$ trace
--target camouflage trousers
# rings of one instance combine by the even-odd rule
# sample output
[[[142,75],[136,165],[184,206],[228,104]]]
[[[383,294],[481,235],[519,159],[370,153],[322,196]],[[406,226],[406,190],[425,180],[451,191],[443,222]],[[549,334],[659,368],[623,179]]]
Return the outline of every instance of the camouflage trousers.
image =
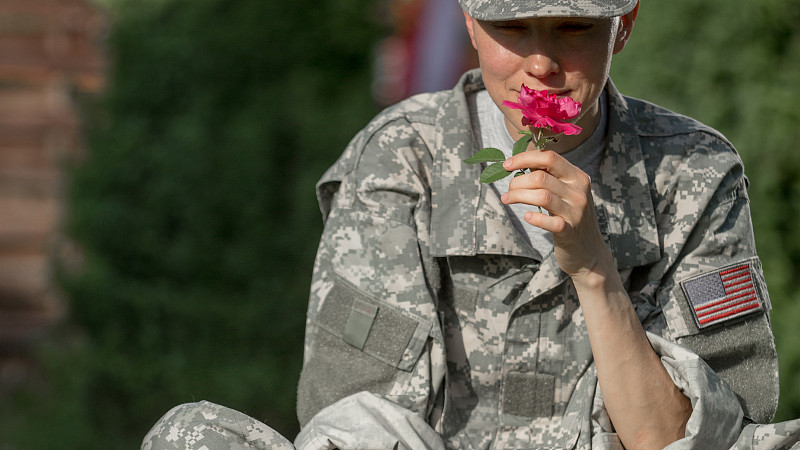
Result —
[[[760,450],[800,450],[800,419],[797,419],[773,424],[752,424],[745,427],[731,450],[747,450],[751,449]]]
[[[172,450],[176,449],[209,450],[268,449],[273,450],[296,449],[292,443],[270,427],[255,419],[235,410],[209,402],[204,401],[177,406],[164,415],[153,427],[144,439],[141,450]],[[333,405],[338,411],[330,415],[329,420],[341,424],[353,420],[353,406],[357,406],[356,421],[338,429],[312,421],[307,427],[319,429],[311,431],[306,428],[297,439],[297,449],[366,448],[433,449],[443,448],[441,442],[411,420],[401,412],[385,410],[385,404],[378,407],[391,419],[392,426],[383,420],[371,421],[363,413],[382,415],[375,407],[380,404],[368,396],[358,394],[352,398],[343,399],[340,404]],[[800,450],[800,419],[774,424],[752,424],[745,427],[731,450]],[[369,436],[366,441],[362,438],[354,438],[354,427],[362,428],[361,423],[364,429],[360,431]],[[387,440],[380,435],[397,434]],[[380,421],[382,429],[376,432],[375,426]],[[412,426],[402,426],[404,420]],[[368,446],[360,445],[370,441]]]
[[[177,406],[164,415],[153,427],[143,440],[141,450],[187,449],[224,450],[254,449],[291,450],[295,448],[292,443],[270,427],[238,411],[209,402],[204,401],[196,403],[190,403]]]
[[[395,404],[366,392],[361,392],[345,398],[324,409],[309,422],[295,439],[295,445],[266,425],[240,412],[208,402],[184,404],[174,408],[158,421],[145,438],[141,450],[188,449],[206,450],[271,449],[325,450],[337,448],[416,450],[444,450],[445,446],[440,436],[418,415]]]

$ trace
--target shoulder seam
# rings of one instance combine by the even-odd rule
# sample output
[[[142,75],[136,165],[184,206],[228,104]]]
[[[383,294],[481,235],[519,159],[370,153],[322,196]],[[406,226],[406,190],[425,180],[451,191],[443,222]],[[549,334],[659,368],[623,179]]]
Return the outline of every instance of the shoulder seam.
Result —
[[[666,137],[694,133],[699,132],[708,134],[721,140],[728,146],[732,148],[734,147],[721,132],[693,118],[683,114],[677,113],[655,104],[641,99],[625,96],[625,100],[632,108],[639,109],[647,107],[652,108],[652,117],[675,119],[682,127],[669,130],[658,127],[654,127],[640,121],[636,120],[636,130],[639,135],[645,137]]]

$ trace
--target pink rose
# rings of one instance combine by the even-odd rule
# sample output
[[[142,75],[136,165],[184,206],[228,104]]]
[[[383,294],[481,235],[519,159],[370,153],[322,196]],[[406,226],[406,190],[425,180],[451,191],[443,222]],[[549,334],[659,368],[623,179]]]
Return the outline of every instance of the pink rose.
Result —
[[[548,127],[556,134],[576,135],[580,133],[582,128],[566,121],[577,116],[581,110],[581,104],[568,97],[558,98],[556,94],[551,94],[544,90],[539,91],[527,88],[523,83],[517,102],[503,101],[504,105],[510,108],[521,110],[523,115],[522,125],[540,128]]]
[[[556,134],[578,135],[583,128],[565,121],[577,117],[581,110],[581,104],[568,97],[558,98],[556,93],[549,94],[546,90],[537,91],[527,88],[523,83],[518,99],[518,103],[506,101],[502,102],[507,107],[521,110],[523,115],[522,126],[531,126],[540,129],[535,133],[527,129],[518,131],[523,136],[518,139],[512,148],[512,154],[516,155],[526,151],[531,142],[536,149],[543,150],[546,143],[557,140],[555,136],[543,136],[541,128],[549,128]],[[488,164],[481,172],[480,179],[481,183],[491,183],[513,174],[503,169],[503,162],[506,158],[506,154],[502,150],[495,148],[484,148],[463,161],[469,164]],[[515,177],[528,172],[528,169],[516,171]]]

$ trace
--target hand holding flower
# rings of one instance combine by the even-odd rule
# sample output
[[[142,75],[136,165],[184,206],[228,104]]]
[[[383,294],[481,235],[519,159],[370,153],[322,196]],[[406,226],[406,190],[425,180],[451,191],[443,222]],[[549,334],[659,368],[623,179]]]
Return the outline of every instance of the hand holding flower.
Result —
[[[594,269],[599,264],[613,267],[610,251],[603,240],[595,213],[591,189],[591,179],[587,174],[553,151],[529,151],[514,156],[503,163],[505,169],[511,172],[527,168],[533,171],[511,180],[508,192],[502,194],[501,199],[504,204],[520,203],[538,206],[545,209],[547,213],[532,211],[526,213],[524,219],[527,223],[552,233],[555,255],[561,269],[572,277],[580,276]]]
[[[591,191],[591,182],[587,174],[567,161],[564,157],[553,151],[543,151],[545,143],[555,140],[555,136],[543,136],[542,129],[549,129],[558,134],[575,135],[582,131],[580,127],[565,121],[574,118],[580,113],[581,105],[567,97],[559,98],[554,94],[529,89],[522,85],[518,103],[505,101],[505,106],[521,110],[523,114],[522,125],[536,129],[519,131],[523,135],[514,145],[512,157],[507,159],[500,149],[483,149],[465,162],[493,162],[481,173],[481,181],[487,183],[499,180],[513,173],[515,177],[510,183],[508,192],[502,195],[502,201],[507,204],[520,203],[539,206],[539,212],[528,212],[523,219],[530,224],[553,233],[555,255],[561,268],[573,277],[591,270],[599,263],[607,265],[611,259],[610,253],[600,233],[595,214]],[[538,151],[526,151],[532,142]],[[548,214],[543,213],[541,208],[547,210]]]

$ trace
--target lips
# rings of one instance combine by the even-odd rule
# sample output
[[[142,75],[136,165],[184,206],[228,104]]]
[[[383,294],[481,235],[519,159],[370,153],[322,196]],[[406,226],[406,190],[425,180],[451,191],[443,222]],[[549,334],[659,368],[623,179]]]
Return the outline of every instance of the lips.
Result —
[[[569,90],[555,90],[544,88],[540,88],[542,89],[535,89],[538,90],[546,90],[548,94],[550,94],[555,93],[558,98],[569,97],[569,94],[573,91]],[[520,92],[520,91],[516,89],[512,89],[511,92],[515,94],[513,98],[515,99],[519,96]]]

